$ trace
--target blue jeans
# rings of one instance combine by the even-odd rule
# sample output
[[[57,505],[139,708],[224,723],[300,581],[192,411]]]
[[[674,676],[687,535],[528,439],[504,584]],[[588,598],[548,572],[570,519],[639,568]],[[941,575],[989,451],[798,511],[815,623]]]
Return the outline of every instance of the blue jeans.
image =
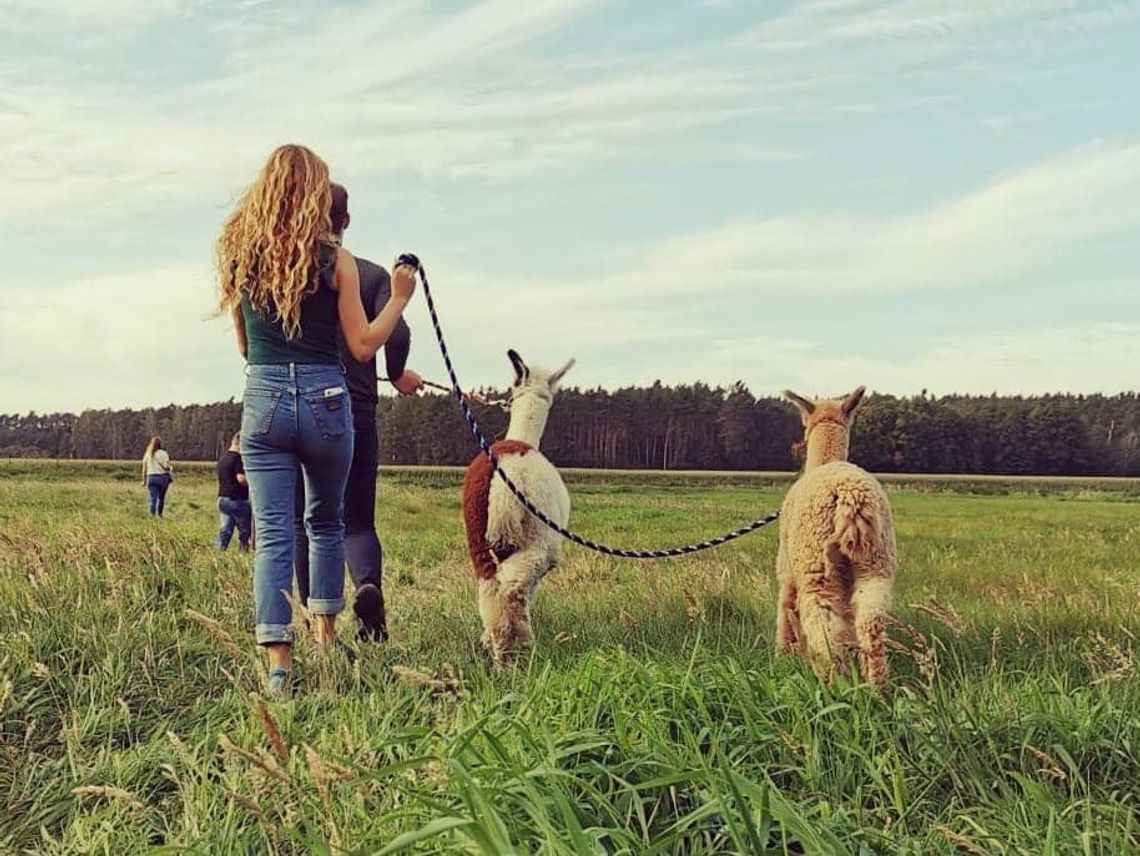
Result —
[[[352,461],[346,483],[344,512],[346,557],[350,575],[356,588],[369,583],[381,588],[383,555],[375,524],[376,484],[379,460],[379,453],[375,410],[354,407],[353,416],[354,445]],[[300,525],[296,527],[295,550],[295,569],[299,599],[304,605],[309,595],[309,571],[307,559],[308,546],[305,528]],[[304,508],[304,491],[298,490],[296,507]]]
[[[248,481],[257,536],[254,564],[254,589],[257,643],[291,643],[294,639],[291,607],[283,592],[292,591],[294,508],[298,463],[303,475],[307,499],[303,516],[309,539],[309,561],[311,572],[310,613],[335,616],[344,609],[344,528],[342,520],[343,495],[353,451],[351,404],[339,365],[250,365],[243,403],[240,448]]]
[[[248,550],[251,534],[252,510],[249,500],[237,500],[227,497],[219,497],[217,504],[220,516],[220,527],[216,542],[219,550],[226,550],[231,540],[235,526],[239,536],[239,547],[243,550]]]
[[[149,496],[149,515],[154,516],[163,516],[166,493],[172,481],[169,473],[147,475],[147,485]]]

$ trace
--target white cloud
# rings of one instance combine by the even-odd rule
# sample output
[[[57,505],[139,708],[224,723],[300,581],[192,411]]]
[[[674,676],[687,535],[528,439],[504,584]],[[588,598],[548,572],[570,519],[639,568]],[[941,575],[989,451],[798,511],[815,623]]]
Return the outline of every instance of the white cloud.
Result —
[[[1128,323],[1094,323],[1047,329],[981,331],[959,336],[943,336],[926,343],[902,342],[891,357],[871,357],[864,354],[836,355],[834,344],[810,339],[788,339],[762,332],[749,339],[726,339],[713,342],[702,362],[702,376],[725,384],[742,377],[757,394],[776,394],[785,386],[807,395],[835,395],[864,384],[877,391],[893,394],[914,394],[924,389],[936,395],[959,393],[987,394],[1110,393],[1140,389],[1135,369],[1140,363],[1140,324]]]
[[[384,2],[341,7],[332,12],[315,6],[306,17],[295,12],[275,22],[257,18],[223,30],[229,46],[228,73],[202,86],[202,92],[248,92],[257,85],[260,102],[295,105],[314,97],[347,99],[367,93],[373,98],[388,100],[396,83],[473,62],[492,60],[514,46],[536,38],[596,6],[599,0],[548,0],[538,4],[523,0],[479,0],[448,14],[434,12],[424,0],[388,0]]]
[[[240,169],[241,158],[263,154],[255,141],[244,142],[239,128],[211,128],[210,123],[175,113],[140,114],[129,99],[108,95],[96,96],[33,88],[9,90],[4,99],[9,109],[0,115],[0,178],[7,191],[0,203],[0,217],[43,217],[82,210],[86,218],[124,217],[150,205],[201,200],[201,193],[218,193],[228,184],[236,194],[239,174],[248,182],[253,172]]]
[[[242,391],[241,363],[230,324],[223,319],[211,319],[214,296],[209,270],[192,266],[164,266],[158,268],[83,279],[50,288],[16,287],[5,295],[6,310],[0,317],[0,360],[6,368],[0,378],[0,397],[5,410],[74,411],[90,406],[157,406],[172,402],[195,403],[225,399]]]
[[[942,109],[952,94],[896,96],[894,109],[867,86],[851,92],[852,84],[897,70],[897,63],[845,66],[840,56],[818,63],[815,52],[835,41],[872,45],[881,38],[906,45],[913,30],[977,27],[990,42],[994,20],[1049,22],[1053,41],[1063,40],[1062,22],[1077,12],[1071,0],[1012,0],[948,7],[933,0],[894,0],[873,5],[836,0],[803,3],[766,22],[733,49],[723,40],[696,41],[663,54],[593,55],[587,47],[555,64],[526,55],[524,46],[594,10],[599,0],[480,0],[445,14],[423,0],[388,0],[327,10],[254,0],[236,3],[213,0],[109,0],[110,4],[72,0],[16,0],[8,9],[12,21],[31,13],[99,27],[168,17],[172,31],[212,30],[222,47],[194,78],[150,94],[142,81],[114,90],[90,62],[69,62],[66,45],[55,58],[25,57],[55,64],[53,74],[30,75],[23,63],[0,63],[0,182],[6,187],[0,217],[38,217],[82,208],[87,218],[123,217],[157,204],[225,203],[251,177],[267,151],[285,139],[308,141],[334,163],[350,163],[358,177],[405,172],[437,177],[506,181],[573,174],[649,157],[666,162],[803,158],[804,149],[778,136],[759,145],[734,140],[710,142],[693,132],[767,114],[796,116]],[[1128,7],[1112,2],[1079,26],[1091,30],[1108,28]],[[756,48],[800,44],[811,50],[793,61],[774,61]]]
[[[1022,394],[1115,392],[1140,389],[1135,369],[1140,363],[1140,323],[1104,321],[1020,329],[1006,327],[924,337],[908,336],[905,323],[892,332],[890,322],[876,325],[875,319],[853,319],[847,336],[838,338],[834,330],[819,331],[804,323],[793,332],[784,324],[774,325],[755,310],[729,303],[722,312],[698,312],[690,305],[673,302],[620,306],[592,302],[537,311],[539,301],[491,302],[498,315],[480,310],[490,301],[473,298],[442,276],[436,294],[448,343],[462,383],[467,387],[487,384],[503,386],[510,374],[502,353],[509,347],[517,348],[527,359],[551,365],[575,355],[574,384],[612,388],[633,384],[705,382],[726,385],[742,379],[756,394],[775,394],[787,386],[807,394],[831,395],[865,384],[879,392],[906,395],[925,389],[933,393]],[[433,333],[418,299],[408,318],[415,332],[414,366],[428,377],[444,378]],[[740,335],[741,321],[752,315],[755,332]]]
[[[70,32],[97,30],[105,37],[121,35],[126,31],[133,31],[153,21],[187,10],[195,4],[195,0],[6,0],[0,12],[0,33],[5,31],[28,34],[41,32],[46,28],[55,31],[63,29]],[[197,0],[197,5],[204,5],[204,0]]]
[[[703,381],[714,385],[743,380],[758,394],[774,394],[786,386],[808,394],[832,395],[860,384],[891,394],[933,393],[1036,394],[1055,392],[1112,392],[1138,388],[1135,367],[1140,364],[1140,323],[1106,322],[1027,330],[996,329],[922,340],[911,337],[894,342],[889,356],[872,356],[854,334],[848,343],[821,338],[807,326],[793,335],[758,318],[754,335],[726,335],[708,315],[696,319],[684,305],[589,306],[534,314],[535,304],[500,304],[493,320],[478,310],[487,304],[441,276],[435,293],[451,351],[464,386],[505,385],[510,375],[503,352],[513,346],[533,362],[553,365],[573,355],[579,359],[572,382],[583,387]],[[41,297],[22,289],[0,319],[0,358],[9,369],[0,379],[0,398],[6,410],[77,411],[86,407],[141,407],[239,398],[244,381],[229,320],[208,317],[213,291],[207,273],[191,267],[173,267],[86,280]],[[408,315],[415,334],[411,365],[430,379],[445,380],[433,333],[419,297]]]
[[[848,81],[856,95],[850,100],[859,105],[865,92],[909,86],[924,88],[959,88],[976,94],[979,84],[1011,91],[1088,71],[1090,57],[1104,49],[1105,41],[1140,22],[1140,4],[1126,0],[993,0],[951,3],[939,0],[806,0],[786,5],[787,11],[762,21],[731,40],[734,48],[755,54],[758,62],[779,62],[787,66],[825,68]],[[1058,113],[1058,103],[1045,101],[1048,112]],[[984,103],[985,96],[972,102]]]
[[[306,141],[363,188],[376,176],[445,178],[465,199],[506,189],[536,218],[539,200],[570,182],[634,174],[625,167],[694,165],[681,184],[722,162],[765,162],[778,187],[770,198],[744,183],[725,192],[719,170],[705,199],[678,198],[668,214],[675,236],[654,238],[657,211],[609,236],[604,256],[572,239],[574,222],[540,223],[566,227],[566,248],[527,276],[436,251],[427,259],[465,383],[489,383],[506,377],[503,349],[513,345],[540,362],[580,356],[577,383],[711,380],[838,387],[861,381],[889,391],[1007,382],[1009,390],[1033,391],[1042,378],[1075,388],[1120,388],[1132,329],[1088,326],[1067,339],[1058,332],[998,333],[894,347],[899,357],[874,359],[856,345],[840,360],[816,340],[737,336],[758,292],[795,296],[808,306],[830,293],[885,293],[989,284],[995,294],[1068,260],[1075,247],[1140,227],[1140,141],[1103,140],[1019,167],[1013,147],[1031,122],[1035,149],[1129,127],[1099,106],[1098,121],[1079,125],[1078,94],[1029,93],[1025,81],[1063,52],[1071,70],[1086,64],[1091,37],[1140,15],[1136,4],[1017,0],[949,5],[931,0],[822,0],[794,5],[741,39],[732,34],[648,47],[656,30],[635,26],[637,49],[584,43],[547,51],[540,40],[593,12],[598,0],[492,0],[448,5],[409,0],[349,4],[340,13],[276,0],[91,0],[14,0],[0,9],[0,35],[64,32],[59,51],[14,52],[0,62],[0,227],[15,222],[17,236],[58,236],[72,266],[89,265],[82,281],[66,281],[60,259],[42,253],[4,286],[0,359],[15,370],[0,378],[0,410],[216,400],[240,392],[240,367],[226,321],[200,322],[214,289],[208,270],[161,260],[164,246],[181,257],[195,240],[204,258],[222,209],[253,176],[266,152],[284,140]],[[868,167],[863,151],[910,145],[924,116],[1008,136],[933,166],[942,174],[976,174],[1000,158],[1010,171],[922,202],[922,173],[892,210],[862,194],[886,172],[897,180],[914,166]],[[210,45],[150,89],[122,47],[132,33],[165,17],[164,28]],[[416,334],[415,359],[430,377],[441,376],[425,313],[419,301],[410,312]],[[978,99],[964,81],[980,68],[1019,82],[1015,96]],[[828,136],[859,128],[848,163],[824,161]],[[93,248],[83,242],[104,229],[137,233],[140,240]],[[1091,282],[1123,274],[1116,258],[1089,272]],[[726,4],[703,20],[728,21],[749,4]],[[1040,357],[1052,348],[1067,365],[1050,375]],[[478,249],[486,233],[473,222],[466,242]],[[180,241],[168,222],[190,210]],[[722,225],[709,228],[711,204],[724,206]],[[812,208],[790,186],[808,180]],[[201,208],[219,209],[202,237]],[[1065,105],[1064,134],[1050,124]],[[133,251],[157,261],[131,261]]]
[[[989,281],[1043,267],[1063,249],[1093,237],[1119,232],[1140,225],[1140,143],[1089,145],[1006,176],[980,191],[921,215],[891,225],[872,238],[871,255],[865,276],[885,286],[946,285],[957,279],[976,282]]]
[[[955,287],[1005,281],[1013,277],[1044,270],[1066,252],[1088,240],[1140,227],[1140,142],[1113,142],[1087,145],[1008,174],[958,198],[911,213],[886,217],[859,216],[854,212],[802,215],[756,221],[738,220],[715,229],[678,236],[630,251],[584,282],[578,277],[523,281],[506,273],[465,271],[457,264],[447,266],[451,280],[463,283],[464,292],[491,296],[491,303],[508,299],[569,309],[589,299],[621,304],[667,295],[682,295],[695,302],[713,294],[724,295],[766,289],[800,293],[879,292]]]
[[[956,40],[963,45],[977,44],[979,40],[993,42],[1002,25],[1014,22],[1024,30],[1030,28],[1053,35],[1072,36],[1089,30],[1109,28],[1135,19],[1138,13],[1134,3],[1122,2],[1099,3],[1096,9],[1082,9],[1082,2],[1071,0],[989,0],[978,2],[947,3],[943,0],[887,0],[870,5],[864,0],[810,0],[792,5],[788,12],[770,19],[741,37],[742,43],[762,45],[770,49],[796,50],[832,46],[902,46],[909,50],[919,44],[928,49],[932,43]]]
[[[179,5],[179,27],[203,26],[200,16],[218,15],[213,27],[226,47],[221,68],[153,95],[141,82],[116,88],[98,75],[79,78],[63,58],[53,74],[30,75],[19,65],[0,63],[0,180],[8,191],[0,202],[0,217],[42,217],[82,208],[87,218],[126,217],[148,205],[222,203],[250,180],[266,153],[285,139],[308,142],[334,164],[351,164],[357,177],[407,172],[433,176],[499,180],[568,173],[669,150],[664,141],[696,128],[779,109],[783,100],[818,84],[814,79],[716,59],[709,51],[699,62],[692,50],[675,51],[667,57],[601,57],[556,64],[522,58],[516,48],[589,11],[598,0],[559,0],[538,4],[514,0],[482,0],[451,14],[436,12],[420,0],[346,6],[339,14],[223,7]],[[771,160],[801,155],[785,146],[729,146],[717,150],[730,159]],[[678,138],[676,157],[707,158],[710,153]],[[66,15],[72,4],[60,0],[42,14]],[[147,15],[172,14],[176,3],[147,8]],[[107,16],[130,12],[132,0],[120,0]]]
[[[748,344],[724,336],[715,323],[736,320],[759,288],[798,296],[808,303],[822,294],[958,287],[997,282],[1043,269],[1082,241],[1140,226],[1140,143],[1088,145],[1002,177],[957,199],[908,216],[869,218],[847,213],[740,222],[645,245],[599,261],[572,276],[522,278],[506,270],[472,270],[465,259],[427,258],[447,332],[468,384],[494,383],[501,376],[500,353],[507,347],[542,350],[541,361],[581,356],[580,380],[614,385],[662,377],[671,380],[755,378]],[[90,278],[46,289],[31,283],[12,289],[0,327],[3,364],[15,367],[0,385],[0,399],[27,402],[20,407],[74,407],[79,402],[156,403],[226,398],[241,389],[227,322],[202,323],[215,289],[206,267],[178,266]],[[964,345],[958,341],[889,363],[860,356],[858,347],[844,360],[813,358],[813,341],[771,342],[758,333],[756,356],[780,378],[802,370],[823,378],[857,376],[886,390],[935,389],[939,377],[960,379],[950,389],[1035,391],[1044,383],[1110,389],[1130,384],[1126,373],[1139,364],[1125,334],[1098,328],[1095,336],[987,335],[969,344],[967,361],[948,374],[945,364],[958,366]],[[416,360],[427,367],[437,364],[426,313],[419,299],[408,312],[417,334]],[[1043,356],[1053,349],[1063,355],[1065,374],[1046,370]],[[43,355],[45,330],[57,344]],[[625,355],[618,366],[607,355],[617,349]]]

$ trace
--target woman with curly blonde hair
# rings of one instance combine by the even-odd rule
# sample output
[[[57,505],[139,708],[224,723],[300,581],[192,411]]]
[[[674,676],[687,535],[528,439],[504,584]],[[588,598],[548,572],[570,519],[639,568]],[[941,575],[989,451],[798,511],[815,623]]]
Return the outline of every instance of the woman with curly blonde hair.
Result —
[[[295,487],[299,462],[307,498],[303,519],[309,536],[310,594],[307,607],[315,617],[315,639],[322,648],[343,647],[336,637],[335,619],[343,609],[344,551],[342,503],[353,447],[351,403],[345,388],[337,337],[338,327],[350,352],[359,360],[369,359],[386,341],[415,290],[415,269],[405,264],[395,268],[390,300],[373,321],[368,323],[361,300],[357,267],[353,256],[330,240],[330,185],[327,165],[307,147],[287,144],[275,150],[228,217],[215,247],[221,287],[220,309],[232,312],[240,350],[248,363],[241,429],[241,452],[250,489],[257,540],[254,564],[254,590],[257,642],[266,648],[270,668],[266,691],[275,695],[289,693],[294,632],[290,605],[284,593],[292,588]]]

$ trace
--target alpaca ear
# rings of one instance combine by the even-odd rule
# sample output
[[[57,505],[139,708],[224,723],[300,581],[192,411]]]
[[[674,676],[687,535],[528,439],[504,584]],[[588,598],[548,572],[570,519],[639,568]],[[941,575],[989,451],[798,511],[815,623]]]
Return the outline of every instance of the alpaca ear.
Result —
[[[805,421],[815,409],[815,403],[789,390],[783,390],[784,397],[791,401],[800,410],[802,418]]]
[[[515,350],[511,349],[506,353],[512,364],[516,374],[515,385],[519,384],[529,376],[529,369]]]
[[[865,386],[860,386],[846,397],[842,405],[842,409],[845,416],[850,417],[860,405],[865,392]]]
[[[552,389],[558,385],[565,374],[575,365],[576,361],[573,357],[567,363],[553,373],[548,379],[548,383]]]

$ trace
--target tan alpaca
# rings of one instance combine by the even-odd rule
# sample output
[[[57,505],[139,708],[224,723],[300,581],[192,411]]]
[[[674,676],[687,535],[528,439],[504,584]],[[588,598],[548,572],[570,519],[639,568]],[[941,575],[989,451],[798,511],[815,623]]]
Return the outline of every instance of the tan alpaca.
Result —
[[[788,492],[781,510],[777,564],[779,588],[777,620],[777,651],[790,651],[810,660],[818,675],[829,680],[836,668],[846,674],[848,657],[857,649],[862,676],[870,685],[879,686],[888,674],[884,645],[886,617],[891,608],[892,585],[896,566],[896,548],[891,509],[882,485],[870,474],[847,461],[850,425],[866,389],[862,386],[843,399],[812,402],[788,390],[783,393],[801,410],[807,454],[804,472]]]

